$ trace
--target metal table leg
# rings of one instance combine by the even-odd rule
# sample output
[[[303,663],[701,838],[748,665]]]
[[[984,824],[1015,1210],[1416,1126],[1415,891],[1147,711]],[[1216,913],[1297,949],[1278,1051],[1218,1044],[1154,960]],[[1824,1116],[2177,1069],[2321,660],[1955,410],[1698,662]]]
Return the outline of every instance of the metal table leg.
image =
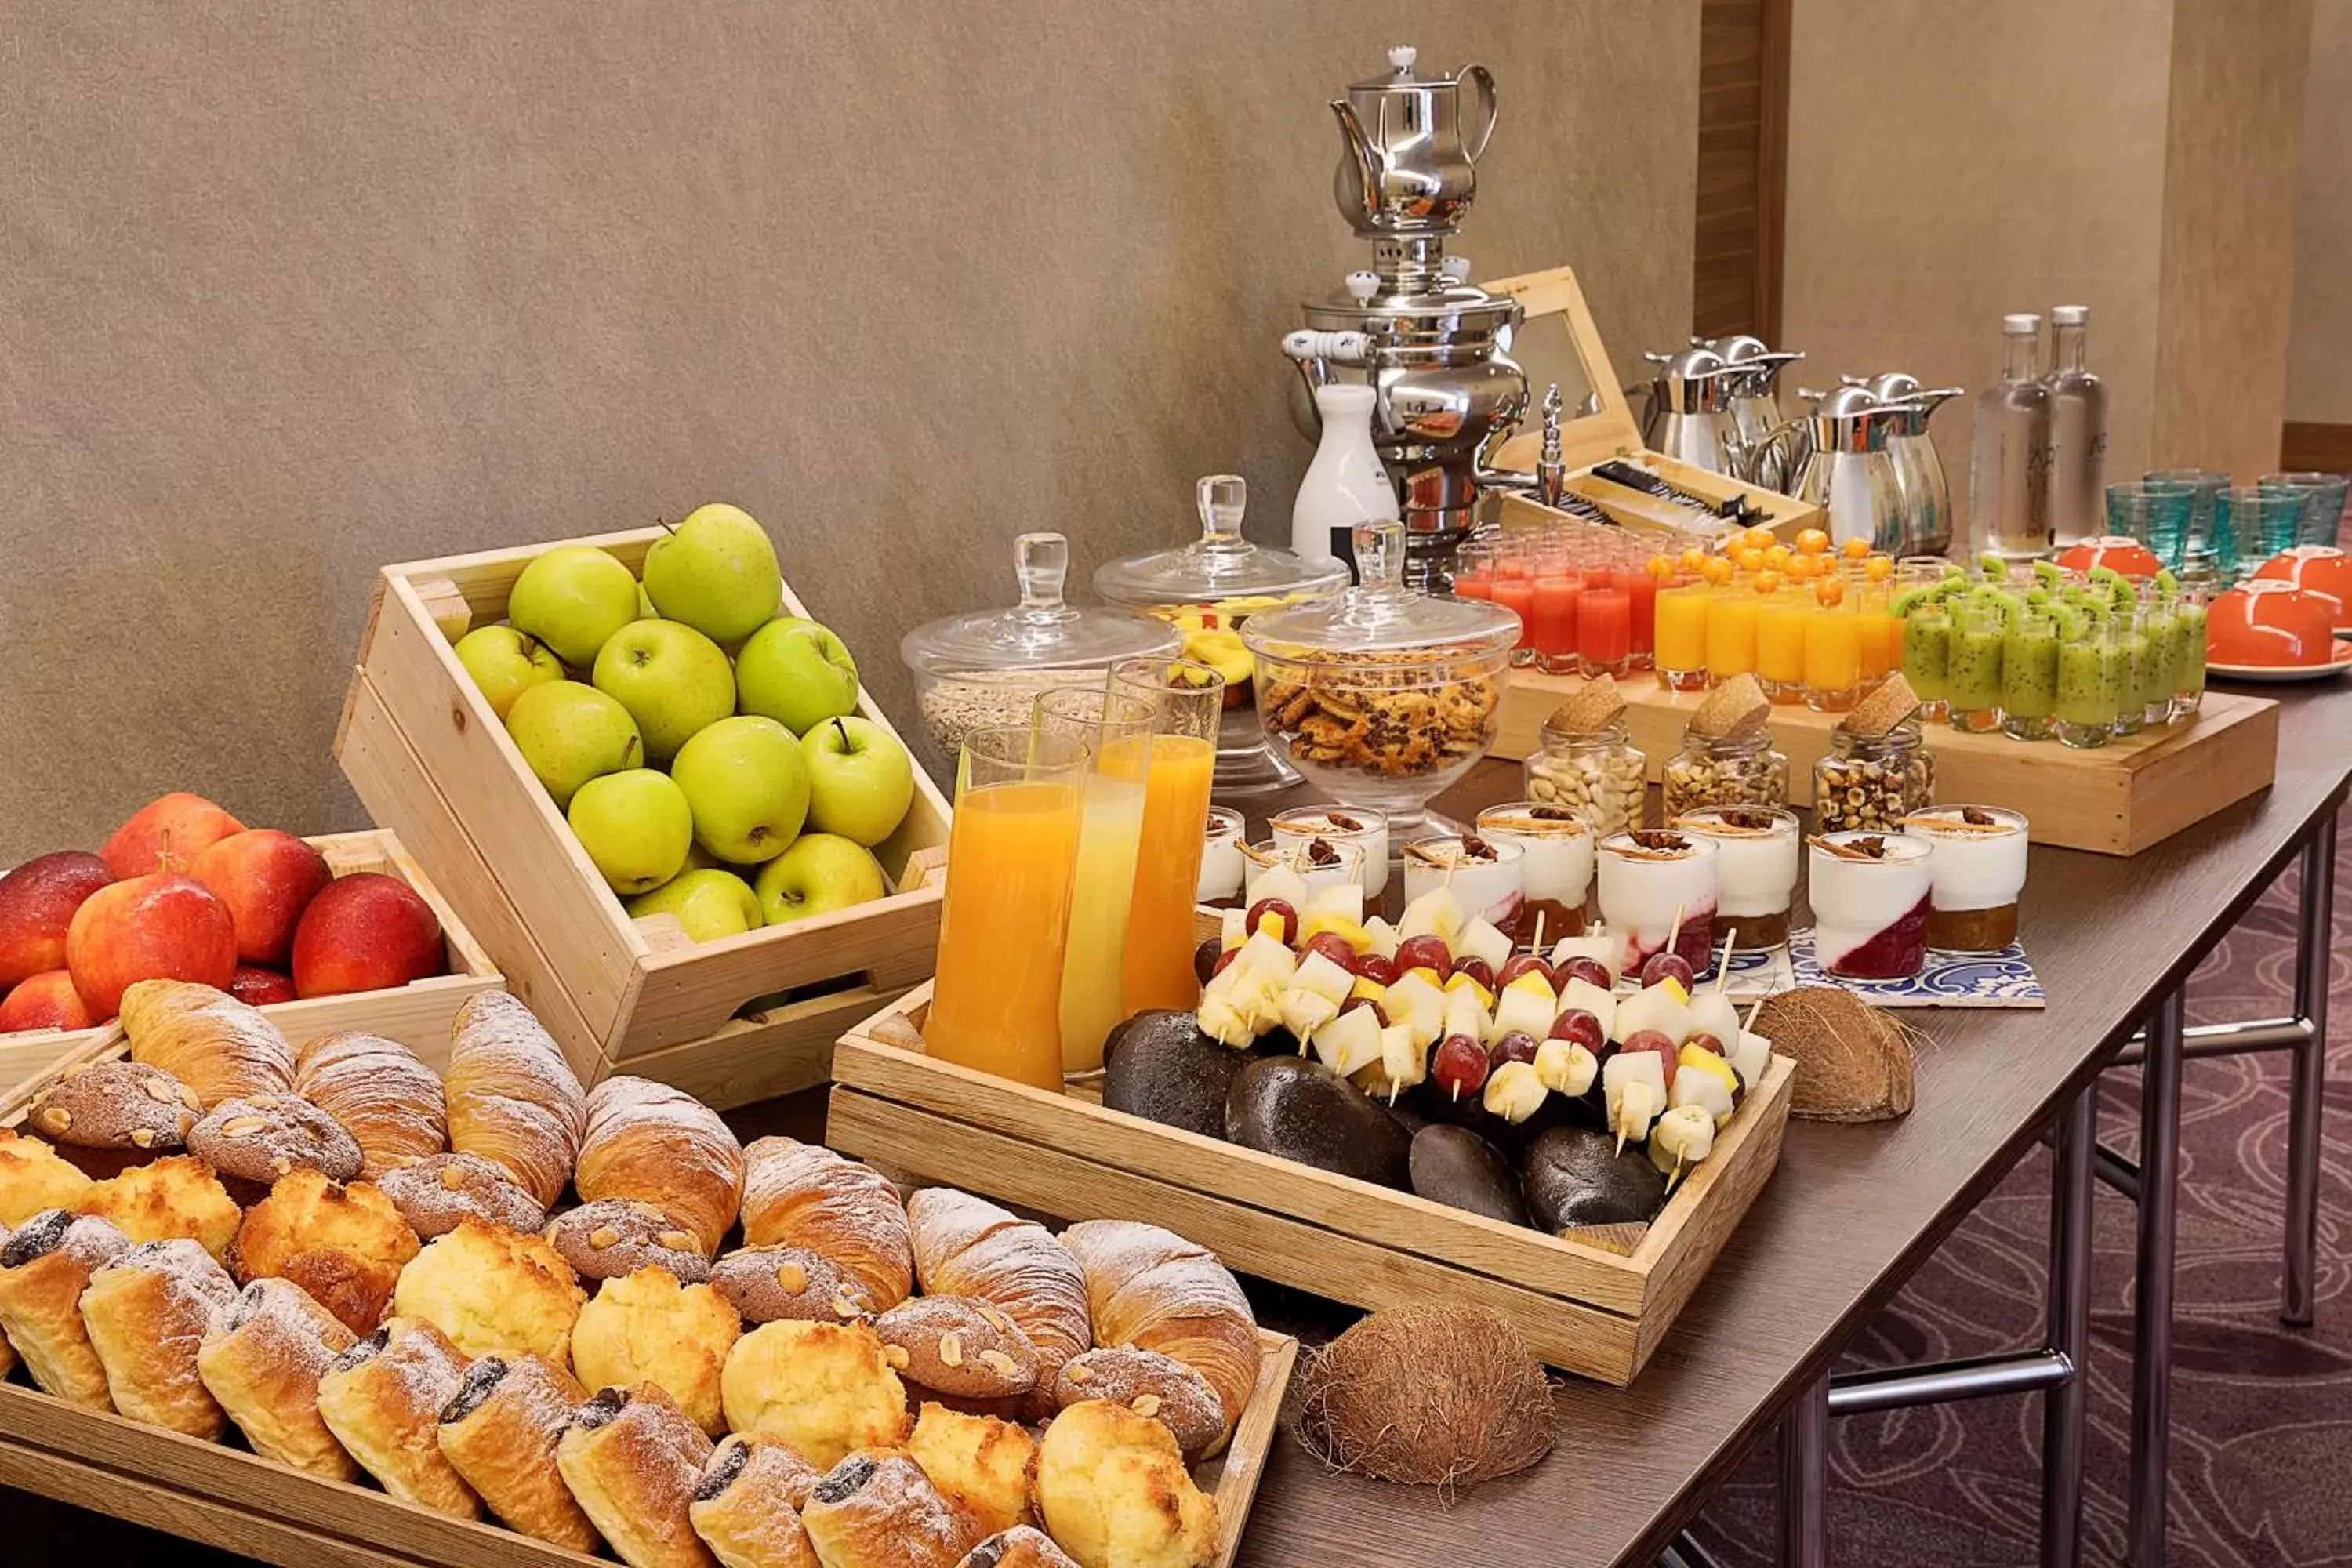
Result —
[[[2053,1175],[2047,1315],[2049,1349],[2070,1364],[2071,1375],[2044,1393],[2041,1557],[2042,1568],[2074,1568],[2078,1561],[2089,1352],[2089,1317],[2093,1232],[2093,1157],[2097,1142],[2095,1081],[2085,1087],[2057,1121]]]
[[[2292,1047],[2285,1240],[2281,1319],[2290,1326],[2309,1326],[2315,1316],[2319,1180],[2326,1072],[2326,1011],[2329,991],[2336,828],[2333,815],[2325,817],[2302,854],[2294,999],[2295,1013],[2309,1025],[2305,1037]]]
[[[2147,1025],[2141,1113],[2141,1188],[2138,1210],[2132,1436],[2126,1560],[2137,1568],[2155,1568],[2164,1561],[2168,1457],[2169,1390],[2183,1037],[2183,997],[2179,988],[2158,1001]]]
[[[1826,1515],[1829,1421],[1829,1384],[1826,1376],[1802,1393],[1781,1422],[1779,1436],[1779,1462],[1781,1521],[1780,1561],[1783,1568],[1827,1568]]]

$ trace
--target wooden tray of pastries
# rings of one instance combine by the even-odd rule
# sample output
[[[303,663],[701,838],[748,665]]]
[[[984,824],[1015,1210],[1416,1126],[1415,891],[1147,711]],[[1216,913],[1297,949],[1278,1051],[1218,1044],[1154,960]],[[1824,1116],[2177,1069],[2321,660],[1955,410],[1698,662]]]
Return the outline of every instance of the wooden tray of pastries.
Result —
[[[635,1568],[958,1568],[964,1564],[1231,1563],[1272,1442],[1297,1342],[1259,1330],[1234,1279],[1212,1253],[1155,1226],[1102,1221],[1053,1232],[946,1186],[911,1192],[822,1146],[768,1137],[743,1148],[713,1110],[671,1087],[625,1076],[585,1090],[528,1008],[501,991],[471,998],[454,1023],[446,1079],[402,1045],[350,1030],[294,1047],[259,1014],[206,987],[173,985],[56,1070],[0,1097],[0,1481],[267,1561],[494,1568],[614,1555]]]

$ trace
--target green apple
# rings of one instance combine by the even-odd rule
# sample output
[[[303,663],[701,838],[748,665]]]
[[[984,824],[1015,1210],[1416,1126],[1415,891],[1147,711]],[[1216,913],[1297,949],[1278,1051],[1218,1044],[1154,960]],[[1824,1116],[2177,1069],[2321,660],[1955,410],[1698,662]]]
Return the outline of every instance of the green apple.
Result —
[[[783,853],[762,867],[755,885],[768,925],[776,925],[820,915],[884,897],[887,889],[879,864],[867,849],[845,837],[825,833],[804,834]]]
[[[637,584],[628,568],[616,558],[593,546],[569,545],[546,552],[527,563],[509,594],[509,616],[515,626],[550,646],[567,665],[579,670],[591,668],[606,638],[637,617]]]
[[[656,765],[666,764],[696,731],[735,711],[734,673],[724,653],[703,634],[675,621],[653,619],[633,621],[613,635],[597,655],[592,679],[595,687],[621,702],[635,721],[645,742],[646,758]]]
[[[469,631],[456,644],[454,652],[497,715],[503,721],[518,697],[529,687],[564,679],[563,665],[555,654],[538,639],[509,626],[492,625]]]
[[[640,581],[637,587],[638,619],[658,619],[658,613],[654,606],[649,595]]]
[[[573,832],[613,890],[625,895],[647,892],[677,876],[694,833],[692,816],[684,794],[669,777],[651,768],[635,768],[601,776],[583,784],[573,796],[566,816]]]
[[[626,710],[612,697],[579,681],[559,680],[527,688],[511,704],[505,718],[509,732],[529,766],[552,796],[559,809],[567,808],[579,788],[596,777],[643,765],[644,752],[641,736]]]
[[[800,835],[806,816],[811,787],[798,741],[780,722],[750,714],[721,720],[701,730],[681,747],[672,763],[671,775],[684,792],[692,811],[695,840],[714,858],[742,866],[772,860]]]
[[[759,523],[745,512],[730,505],[714,504],[698,508],[649,549],[645,564],[645,585],[651,601],[664,617],[686,623],[720,645],[743,639],[775,614],[781,600],[782,580],[775,548]]]
[[[689,867],[659,887],[628,900],[625,907],[632,919],[660,913],[677,915],[690,939],[700,942],[739,933],[764,923],[761,903],[748,882],[730,871]]]
[[[914,787],[912,763],[905,746],[883,726],[859,716],[831,718],[809,731],[800,741],[810,780],[809,830],[842,836],[867,847],[879,843],[898,828],[912,801]]]
[[[859,685],[856,661],[835,633],[815,622],[798,617],[781,617],[758,629],[742,647],[737,658],[736,671],[739,711],[763,715],[784,724],[797,735],[803,735],[825,721],[855,711]]]

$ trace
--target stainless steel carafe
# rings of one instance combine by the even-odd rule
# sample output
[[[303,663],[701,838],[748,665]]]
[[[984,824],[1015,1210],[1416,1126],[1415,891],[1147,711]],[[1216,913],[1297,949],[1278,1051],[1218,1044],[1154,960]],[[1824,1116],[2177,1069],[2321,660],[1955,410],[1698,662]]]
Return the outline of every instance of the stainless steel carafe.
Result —
[[[1905,408],[1881,404],[1866,386],[1845,384],[1826,393],[1800,392],[1813,406],[1803,418],[1811,446],[1790,494],[1822,508],[1834,546],[1842,547],[1852,539],[1864,539],[1874,550],[1893,555],[1904,552],[1906,522],[1904,500],[1887,447],[1898,424],[1908,416]]]
[[[1785,422],[1763,423],[1764,415],[1751,411],[1756,399],[1749,395],[1753,429],[1739,410],[1742,396],[1796,354],[1773,356],[1775,364],[1729,363],[1712,344],[1697,343],[1675,354],[1649,353],[1644,356],[1659,368],[1646,387],[1626,389],[1647,393],[1642,433],[1644,447],[1687,464],[1772,489],[1793,468],[1795,429]],[[1767,379],[1766,401],[1772,401]]]
[[[1892,371],[1864,380],[1845,378],[1849,384],[1864,388],[1879,404],[1900,410],[1900,416],[1893,425],[1887,447],[1905,510],[1903,554],[1946,554],[1952,545],[1954,515],[1947,475],[1928,427],[1931,416],[1943,403],[1964,395],[1963,387],[1923,389],[1915,375]]]
[[[1782,493],[1801,465],[1804,453],[1801,424],[1792,426],[1778,395],[1778,380],[1784,368],[1805,357],[1801,352],[1771,351],[1759,336],[1737,334],[1694,344],[1713,349],[1730,369],[1727,378],[1729,404],[1739,439],[1753,455],[1748,482]],[[1793,430],[1795,438],[1777,438],[1783,430]]]

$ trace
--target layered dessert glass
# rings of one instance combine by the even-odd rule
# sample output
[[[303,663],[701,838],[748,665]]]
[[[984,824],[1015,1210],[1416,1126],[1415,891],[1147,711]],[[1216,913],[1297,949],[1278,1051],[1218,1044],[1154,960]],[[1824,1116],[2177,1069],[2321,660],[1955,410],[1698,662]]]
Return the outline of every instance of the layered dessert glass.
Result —
[[[1388,883],[1390,861],[1390,831],[1387,815],[1373,809],[1342,805],[1297,807],[1276,815],[1268,821],[1272,837],[1278,844],[1299,846],[1318,837],[1358,846],[1363,856],[1363,881],[1368,909],[1375,909]]]
[[[2013,811],[1977,805],[1949,805],[1914,812],[1905,818],[1904,834],[1933,845],[1931,904],[1926,929],[1927,946],[1937,952],[1970,954],[1999,952],[2016,940],[2019,926],[2018,905],[2028,870],[2028,818]]]
[[[1324,889],[1360,882],[1365,859],[1360,847],[1318,839],[1289,846],[1269,839],[1242,847],[1245,876],[1243,901],[1244,908],[1268,898],[1280,900],[1303,911],[1308,899]]]
[[[1197,893],[1199,902],[1222,908],[1238,902],[1244,890],[1245,879],[1243,847],[1246,827],[1243,815],[1228,807],[1212,806],[1206,816],[1204,850]]]
[[[1704,808],[1677,817],[1673,826],[1715,843],[1717,899],[1711,936],[1717,949],[1731,939],[1736,952],[1765,951],[1786,944],[1790,927],[1790,911],[1800,870],[1801,828],[1797,817],[1787,810],[1737,805]]]
[[[1447,886],[1464,910],[1507,933],[1516,931],[1524,901],[1524,852],[1520,844],[1471,834],[1423,837],[1406,845],[1402,852],[1406,903],[1440,886]]]
[[[1683,957],[1696,975],[1708,970],[1718,896],[1718,847],[1715,839],[1669,829],[1632,831],[1609,837],[1599,845],[1596,861],[1599,910],[1605,925],[1624,939],[1623,973],[1636,975],[1650,956],[1669,950]]]
[[[1476,834],[1492,841],[1516,843],[1521,847],[1524,900],[1517,929],[1511,932],[1517,946],[1541,952],[1559,938],[1583,934],[1587,924],[1586,909],[1594,872],[1596,836],[1591,821],[1570,806],[1523,800],[1485,808],[1476,817]]]
[[[1809,870],[1816,960],[1825,973],[1843,978],[1882,980],[1916,976],[1925,966],[1936,845],[1924,837],[1849,830],[1817,837],[1811,841]]]

